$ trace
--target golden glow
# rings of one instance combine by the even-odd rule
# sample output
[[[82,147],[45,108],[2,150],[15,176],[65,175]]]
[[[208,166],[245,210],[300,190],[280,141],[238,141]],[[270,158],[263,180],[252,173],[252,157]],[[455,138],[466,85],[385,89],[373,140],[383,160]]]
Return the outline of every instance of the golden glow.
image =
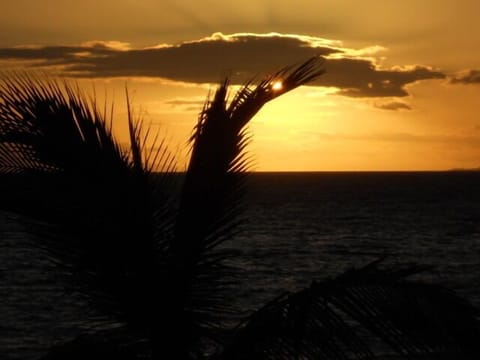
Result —
[[[268,72],[288,64],[290,57],[289,51],[298,50],[298,61],[303,61],[304,50],[309,54],[312,48],[336,48],[328,57],[324,84],[340,88],[301,87],[266,105],[250,124],[253,139],[249,149],[257,164],[256,170],[415,170],[461,168],[480,167],[480,120],[478,108],[480,85],[449,84],[448,79],[423,81],[407,84],[408,97],[390,98],[354,98],[340,95],[345,83],[332,80],[336,69],[331,69],[330,59],[376,59],[370,63],[377,70],[388,69],[407,70],[406,64],[428,65],[439,71],[455,72],[479,68],[480,48],[471,45],[480,42],[480,24],[477,20],[480,2],[472,0],[384,2],[380,8],[377,0],[363,0],[362,7],[371,11],[374,16],[362,17],[350,0],[323,0],[322,7],[327,17],[310,10],[311,0],[286,1],[247,0],[242,2],[209,1],[209,11],[204,11],[205,3],[187,0],[178,5],[173,1],[160,2],[141,0],[135,2],[106,0],[101,2],[93,0],[74,1],[50,0],[48,8],[33,0],[23,0],[19,2],[3,1],[0,16],[1,32],[9,35],[0,39],[4,54],[24,53],[52,45],[75,45],[67,52],[81,62],[91,57],[90,50],[77,45],[118,50],[172,47],[190,43],[186,48],[192,49],[203,41],[220,41],[246,47],[240,62],[231,61],[225,53],[225,64],[237,64],[204,69],[216,80],[228,72],[257,71],[256,65],[250,69],[248,60],[264,53],[251,44],[269,43],[272,51],[279,51],[271,63],[259,64],[258,68]],[[188,156],[185,141],[190,135],[208,92],[215,89],[216,85],[186,83],[191,74],[186,72],[182,83],[173,80],[129,77],[128,87],[135,95],[133,104],[147,110],[146,120],[176,145],[183,157],[177,164],[184,169]],[[96,79],[98,98],[106,89],[112,98],[115,93],[115,129],[123,142],[129,141],[124,94],[125,77]],[[4,69],[37,66],[36,60],[27,56],[20,60],[6,58],[0,59],[0,67]],[[267,85],[272,98],[287,91],[280,75]],[[365,78],[364,87],[375,89],[376,79],[383,88],[392,88],[395,84],[382,76],[377,79]],[[319,23],[328,24],[328,39],[317,37]],[[90,77],[77,79],[86,92],[92,89]],[[358,74],[339,68],[341,79]],[[62,67],[51,66],[47,71],[62,73]],[[408,46],[404,42],[406,33],[410,34]],[[184,61],[178,66],[187,66],[189,60]],[[13,51],[6,49],[11,46],[19,48]],[[307,48],[294,48],[301,43]],[[240,87],[232,87],[231,94]]]
[[[283,85],[281,81],[276,81],[272,83],[272,90],[277,91],[279,91],[283,89]]]
[[[269,103],[255,116],[250,125],[253,140],[248,149],[254,160],[253,171],[290,171],[395,170],[441,170],[455,168],[475,168],[479,166],[480,152],[480,126],[477,113],[470,111],[478,105],[479,88],[474,86],[445,86],[440,79],[416,84],[409,89],[413,97],[404,101],[412,107],[411,111],[396,111],[380,109],[374,106],[379,100],[350,98],[336,94],[334,88],[301,87]],[[159,136],[167,140],[177,160],[177,170],[182,171],[187,167],[189,155],[185,140],[190,136],[208,90],[204,85],[185,85],[161,80],[133,78],[128,82],[128,87],[134,95],[133,106],[140,113],[146,108],[145,119],[152,127],[152,134],[159,130]],[[107,89],[108,98],[115,101],[114,128],[122,143],[128,143],[129,139],[124,93],[125,79],[97,79],[96,84],[98,103],[102,103],[103,89]],[[80,79],[78,84],[88,93],[92,88],[91,79]],[[232,92],[239,88],[234,86]]]

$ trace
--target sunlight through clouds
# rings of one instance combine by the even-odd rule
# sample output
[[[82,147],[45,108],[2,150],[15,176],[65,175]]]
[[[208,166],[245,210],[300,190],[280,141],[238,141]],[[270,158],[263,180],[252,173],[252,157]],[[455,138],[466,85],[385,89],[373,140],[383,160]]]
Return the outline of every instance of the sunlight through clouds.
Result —
[[[361,7],[368,10],[368,14],[359,13],[358,3],[348,0],[323,0],[316,11],[311,11],[311,1],[249,1],[236,4],[214,0],[158,3],[152,0],[132,2],[95,1],[71,2],[52,0],[48,7],[32,0],[23,0],[19,3],[5,3],[0,14],[0,64],[3,70],[46,72],[51,75],[72,77],[88,92],[95,83],[98,95],[105,88],[115,94],[115,109],[121,118],[126,115],[123,96],[125,85],[135,93],[135,102],[145,108],[149,120],[167,125],[180,145],[188,137],[206,98],[225,77],[229,77],[234,89],[250,80],[272,72],[288,64],[299,63],[314,55],[324,57],[326,73],[310,86],[299,89],[263,110],[253,125],[260,169],[267,167],[266,159],[285,159],[285,163],[295,164],[294,150],[308,149],[309,155],[303,162],[304,169],[371,168],[380,169],[388,167],[392,159],[397,159],[402,168],[421,169],[438,169],[454,167],[457,160],[464,167],[477,167],[480,154],[465,135],[479,124],[477,110],[480,94],[479,67],[480,49],[474,45],[480,41],[480,29],[475,17],[480,9],[480,3],[469,0],[449,2],[407,0],[379,5],[377,0],[365,0]],[[436,144],[437,155],[428,153],[423,143],[413,140],[428,134],[458,139],[449,146]],[[385,134],[380,155],[375,153],[375,145],[349,139],[360,135],[361,131],[365,134]],[[318,161],[319,153],[335,155],[339,148],[343,154],[337,165]],[[338,135],[337,141],[327,141],[325,137],[300,137],[300,131]],[[395,142],[393,134],[411,134],[410,142]],[[117,126],[122,136],[126,134],[124,120],[119,120]],[[286,138],[297,145],[285,144]]]

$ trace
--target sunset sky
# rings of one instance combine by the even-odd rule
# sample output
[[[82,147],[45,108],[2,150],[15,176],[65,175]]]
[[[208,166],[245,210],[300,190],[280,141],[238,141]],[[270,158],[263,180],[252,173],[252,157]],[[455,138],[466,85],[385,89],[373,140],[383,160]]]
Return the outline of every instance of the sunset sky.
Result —
[[[0,64],[2,69],[36,69],[74,78],[86,89],[115,101],[117,132],[124,139],[126,118],[124,91],[126,83],[133,97],[134,106],[154,128],[160,130],[181,158],[186,148],[186,141],[208,94],[223,77],[230,76],[234,84],[241,84],[252,77],[273,71],[285,65],[301,62],[314,55],[324,55],[326,74],[310,86],[302,87],[267,104],[251,125],[253,137],[250,149],[255,161],[254,170],[262,171],[414,170],[433,170],[480,167],[480,2],[476,0],[405,0],[401,1],[355,0],[245,0],[237,2],[220,1],[96,0],[16,0],[2,3],[0,13]]]

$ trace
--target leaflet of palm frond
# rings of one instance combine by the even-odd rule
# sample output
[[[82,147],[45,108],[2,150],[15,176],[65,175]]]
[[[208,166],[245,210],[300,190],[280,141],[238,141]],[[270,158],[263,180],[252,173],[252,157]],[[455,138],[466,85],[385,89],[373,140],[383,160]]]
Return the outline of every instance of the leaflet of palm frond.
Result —
[[[145,140],[130,119],[130,128],[134,130],[132,141],[136,143],[127,151],[121,150],[107,125],[106,114],[102,113],[75,88],[69,85],[25,75],[12,74],[0,87],[0,169],[9,169],[1,173],[2,207],[48,222],[50,235],[42,243],[86,287],[85,294],[94,297],[95,305],[118,315],[122,314],[130,319],[145,319],[149,316],[147,308],[154,303],[144,304],[144,297],[153,296],[151,284],[158,274],[158,245],[155,240],[162,231],[157,226],[171,226],[153,223],[166,204],[153,201],[152,192],[159,191],[150,171],[139,171],[138,161],[133,159],[132,148],[142,149],[138,142]],[[169,156],[163,156],[163,160],[169,162]],[[161,155],[163,150],[155,147]]]
[[[249,320],[238,330],[238,335],[233,343],[220,358],[225,359],[321,359],[371,359],[387,355],[400,355],[404,358],[423,358],[434,359],[457,358],[474,359],[480,356],[480,326],[472,306],[448,290],[441,286],[406,280],[406,276],[419,270],[415,267],[382,270],[375,265],[349,271],[335,279],[314,283],[308,288],[293,294],[286,294],[271,302],[251,316]]]
[[[171,244],[172,266],[175,282],[173,294],[179,308],[187,311],[186,319],[208,327],[218,322],[225,310],[225,299],[222,292],[225,287],[225,273],[231,270],[220,263],[229,254],[227,251],[217,252],[217,246],[233,236],[242,222],[242,205],[241,201],[244,191],[244,181],[249,165],[244,150],[250,139],[245,126],[258,111],[270,100],[312,80],[322,74],[321,58],[314,58],[298,66],[284,68],[260,81],[258,85],[253,86],[249,83],[242,87],[228,104],[228,80],[224,81],[215,92],[211,100],[207,100],[191,138],[191,156],[184,183],[175,229],[175,235]],[[274,91],[273,84],[277,81],[283,81],[282,90]],[[194,328],[187,324],[184,328]]]
[[[56,345],[49,349],[48,354],[42,357],[41,360],[103,360],[108,359],[125,360],[146,359],[151,358],[151,351],[150,344],[142,338],[133,336],[130,330],[123,328],[113,328],[115,329],[91,331],[83,334],[76,338],[65,343]]]

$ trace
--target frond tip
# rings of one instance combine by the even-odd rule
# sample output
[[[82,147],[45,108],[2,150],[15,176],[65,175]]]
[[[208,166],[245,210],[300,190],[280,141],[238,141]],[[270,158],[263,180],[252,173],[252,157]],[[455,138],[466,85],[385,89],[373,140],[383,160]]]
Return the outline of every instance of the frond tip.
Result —
[[[324,59],[316,56],[299,65],[291,65],[283,68],[261,80],[258,85],[252,88],[251,83],[247,83],[241,90],[239,90],[228,107],[228,111],[233,121],[238,123],[240,126],[244,126],[266,103],[302,85],[304,85],[314,80],[320,76],[326,71],[323,66]]]

